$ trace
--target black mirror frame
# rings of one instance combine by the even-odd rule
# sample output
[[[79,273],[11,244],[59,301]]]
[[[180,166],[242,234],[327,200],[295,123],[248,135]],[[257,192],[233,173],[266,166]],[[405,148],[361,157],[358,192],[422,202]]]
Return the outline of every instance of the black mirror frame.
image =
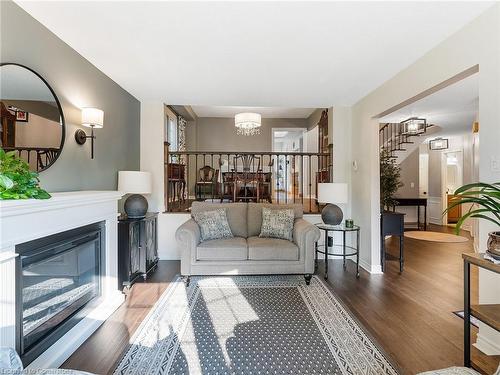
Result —
[[[32,69],[24,65],[17,63],[6,62],[4,63],[0,63],[0,67],[7,65],[12,65],[20,67],[25,69],[31,72],[37,76],[47,87],[53,96],[56,102],[60,115],[61,125],[62,127],[61,142],[59,147],[60,151],[54,159],[44,168],[35,172],[39,173],[44,171],[51,167],[57,160],[60,156],[62,152],[65,140],[66,132],[66,126],[65,119],[62,107],[58,98],[55,92],[46,80],[42,76]]]

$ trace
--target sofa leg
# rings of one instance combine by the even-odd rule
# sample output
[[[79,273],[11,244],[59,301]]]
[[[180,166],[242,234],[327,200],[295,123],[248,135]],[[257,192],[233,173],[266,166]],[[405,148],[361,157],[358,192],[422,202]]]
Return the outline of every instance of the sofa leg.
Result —
[[[190,283],[190,276],[184,276],[183,279],[184,282],[186,287],[189,287]]]
[[[310,274],[305,274],[304,276],[306,284],[306,285],[310,285],[310,282],[312,278],[312,275]]]

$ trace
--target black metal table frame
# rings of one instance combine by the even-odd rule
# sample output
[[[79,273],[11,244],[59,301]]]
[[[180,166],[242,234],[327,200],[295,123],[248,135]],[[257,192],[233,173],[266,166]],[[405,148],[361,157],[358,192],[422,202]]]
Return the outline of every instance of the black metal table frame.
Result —
[[[325,272],[324,279],[327,280],[328,278],[328,256],[335,256],[343,258],[343,265],[344,271],[346,268],[346,258],[352,256],[356,255],[356,277],[359,278],[359,254],[360,232],[360,227],[350,228],[329,228],[329,229],[317,227],[325,232],[325,241],[324,245],[319,245],[316,242],[315,249],[315,271],[318,267],[318,253],[325,255]],[[337,253],[332,253],[328,252],[328,248],[330,248],[328,245],[328,232],[342,232],[343,236],[343,241],[342,245],[337,245],[333,244],[331,247],[340,246],[342,247],[343,251],[341,254]],[[356,232],[356,247],[346,245],[346,232]],[[350,253],[346,253],[346,249],[350,249],[355,252]],[[318,250],[323,247],[325,251]]]
[[[420,221],[420,207],[424,207],[424,218],[423,227],[425,232],[427,229],[427,198],[396,198],[397,204],[393,206],[393,213],[396,209],[396,206],[401,207],[411,207],[413,206],[417,208],[417,230],[421,230]]]
[[[471,368],[471,334],[470,330],[471,320],[471,308],[470,281],[470,271],[471,263],[468,259],[464,258],[463,260],[464,264],[464,366]],[[494,329],[496,329],[485,322],[482,322]],[[489,271],[498,273],[499,272],[489,269]],[[476,264],[474,264],[478,267],[482,267]]]

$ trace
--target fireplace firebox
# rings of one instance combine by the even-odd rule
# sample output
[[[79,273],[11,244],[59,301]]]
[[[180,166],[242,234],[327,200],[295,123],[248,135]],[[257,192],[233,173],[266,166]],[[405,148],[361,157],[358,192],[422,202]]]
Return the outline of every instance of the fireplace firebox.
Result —
[[[19,255],[16,266],[16,320],[17,350],[24,364],[30,363],[80,321],[85,315],[86,311],[101,294],[101,269],[103,265],[104,247],[104,222],[99,222],[24,243],[16,246],[16,251]]]

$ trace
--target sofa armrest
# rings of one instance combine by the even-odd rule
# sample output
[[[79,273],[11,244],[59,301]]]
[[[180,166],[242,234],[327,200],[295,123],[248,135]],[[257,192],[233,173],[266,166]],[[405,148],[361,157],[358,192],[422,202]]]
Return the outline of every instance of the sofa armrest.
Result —
[[[300,218],[295,220],[293,232],[293,242],[299,247],[300,257],[304,259],[305,265],[305,273],[314,273],[314,266],[315,246],[316,242],[320,239],[321,233],[319,229],[314,225],[304,219]]]
[[[191,264],[191,260],[195,259],[196,249],[200,241],[201,235],[199,226],[192,218],[181,225],[176,231],[175,236],[181,250],[181,274],[188,276],[190,275]]]
[[[300,247],[302,242],[306,239],[306,237],[310,236],[310,241],[317,242],[320,238],[320,230],[314,225],[304,219],[300,218],[295,220],[293,232],[293,240],[296,245]]]

